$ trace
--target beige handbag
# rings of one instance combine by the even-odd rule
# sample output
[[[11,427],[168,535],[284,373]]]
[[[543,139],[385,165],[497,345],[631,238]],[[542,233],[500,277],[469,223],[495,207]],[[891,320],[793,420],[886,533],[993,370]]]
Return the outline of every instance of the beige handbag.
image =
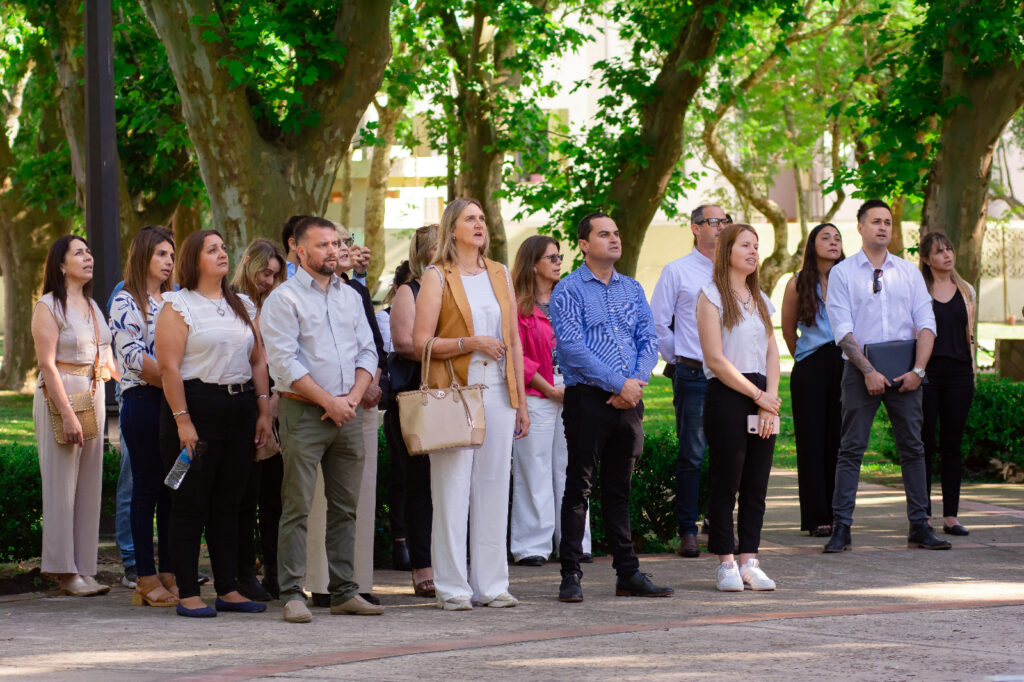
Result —
[[[398,393],[397,398],[402,435],[410,455],[419,455],[449,448],[479,448],[483,443],[485,435],[485,415],[482,391],[488,387],[482,384],[463,387],[457,383],[451,360],[445,360],[451,382],[449,388],[429,388],[427,380],[432,346],[437,337],[433,337],[425,343],[421,360],[421,383],[419,389]]]

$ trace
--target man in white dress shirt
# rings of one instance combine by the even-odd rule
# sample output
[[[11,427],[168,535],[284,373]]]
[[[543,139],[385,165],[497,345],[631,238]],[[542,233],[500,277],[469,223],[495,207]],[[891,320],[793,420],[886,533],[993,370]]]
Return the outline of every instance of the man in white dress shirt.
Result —
[[[863,454],[868,445],[871,426],[880,403],[885,403],[899,453],[910,525],[908,544],[927,549],[949,549],[951,544],[936,537],[928,521],[928,493],[921,430],[923,417],[921,385],[934,342],[936,328],[931,299],[920,271],[912,264],[887,252],[893,229],[890,208],[884,201],[875,199],[865,202],[858,211],[858,230],[862,238],[863,250],[834,266],[830,272],[826,308],[834,336],[846,359],[841,390],[843,417],[833,502],[834,515],[833,532],[823,551],[827,554],[851,549],[850,531]],[[869,362],[863,351],[864,345],[897,341],[909,341],[917,338],[914,367],[891,382]]]
[[[261,310],[260,325],[276,390],[280,391],[279,424],[284,468],[278,561],[281,600],[285,602],[284,619],[290,622],[308,622],[312,620],[301,585],[306,569],[307,521],[314,493],[318,464],[322,467],[327,505],[326,539],[332,614],[382,614],[383,608],[364,601],[353,578],[355,519],[364,460],[364,449],[359,404],[378,366],[373,337],[359,295],[336,275],[340,239],[333,223],[317,216],[298,221],[294,233],[300,265],[295,275],[271,292]]]
[[[674,509],[681,542],[679,554],[684,557],[699,557],[699,547],[696,537],[699,514],[698,499],[701,469],[705,454],[706,442],[703,430],[703,405],[707,382],[703,369],[703,356],[696,327],[696,303],[702,287],[712,281],[714,251],[718,235],[731,221],[721,207],[714,205],[701,205],[691,213],[691,229],[694,235],[694,248],[688,255],[673,261],[664,268],[654,290],[651,301],[660,354],[669,365],[674,365],[673,386],[677,433],[679,445],[676,467],[676,481]]]

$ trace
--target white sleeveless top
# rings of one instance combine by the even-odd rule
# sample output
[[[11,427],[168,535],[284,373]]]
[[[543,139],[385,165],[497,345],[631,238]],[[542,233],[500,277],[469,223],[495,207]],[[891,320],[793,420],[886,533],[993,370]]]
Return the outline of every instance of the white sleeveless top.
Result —
[[[731,329],[726,329],[721,325],[723,356],[741,373],[749,373],[766,374],[768,339],[764,325],[756,309],[751,314],[740,305],[741,321]],[[718,287],[712,282],[704,286],[701,291],[718,310],[720,321],[722,317],[722,303]],[[766,303],[770,315],[776,310],[766,295],[760,289],[758,292]],[[714,374],[705,363],[704,372],[708,379],[714,378]]]
[[[168,305],[181,314],[188,327],[188,332],[180,372],[183,380],[198,379],[206,383],[227,385],[246,382],[252,379],[250,359],[255,341],[252,331],[246,323],[239,319],[225,301],[213,301],[186,288],[175,292],[164,293],[158,316]],[[249,297],[239,294],[251,320],[256,317],[257,309]],[[224,315],[217,314],[219,302]]]

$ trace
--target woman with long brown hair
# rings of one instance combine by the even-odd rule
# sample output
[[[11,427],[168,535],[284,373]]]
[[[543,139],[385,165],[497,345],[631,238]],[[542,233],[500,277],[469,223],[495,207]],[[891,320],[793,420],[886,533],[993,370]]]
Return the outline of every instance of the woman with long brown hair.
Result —
[[[42,572],[57,576],[62,594],[85,596],[109,592],[110,587],[96,582],[98,539],[102,480],[103,438],[99,436],[101,419],[105,412],[104,369],[117,374],[110,351],[111,335],[99,307],[92,299],[93,258],[85,240],[72,234],[58,239],[48,251],[44,272],[43,295],[34,305],[31,326],[40,375],[33,401],[33,415],[41,475],[43,507]],[[96,422],[82,423],[70,396],[92,391],[92,413],[81,412]],[[51,415],[50,404],[59,410],[59,416]]]
[[[935,344],[926,369],[927,382],[923,386],[922,402],[923,406],[922,439],[925,450],[926,479],[929,491],[929,517],[933,458],[939,454],[943,505],[943,531],[949,535],[965,536],[970,533],[958,520],[959,499],[962,474],[962,439],[974,393],[975,371],[975,355],[973,329],[976,302],[974,289],[956,271],[954,250],[951,240],[942,232],[930,232],[922,239],[919,252],[920,268],[930,295],[937,328]]]
[[[516,326],[515,299],[506,267],[486,257],[489,239],[484,210],[475,199],[455,199],[447,205],[440,221],[439,248],[433,264],[424,275],[413,328],[414,354],[419,355],[430,338],[435,337],[428,377],[430,387],[450,386],[446,359],[454,366],[455,379],[462,385],[483,384],[489,387],[483,392],[486,426],[484,442],[480,449],[460,448],[430,454],[433,509],[432,550],[436,599],[440,609],[471,610],[473,601],[491,607],[511,607],[519,603],[509,592],[506,553],[507,506],[512,440],[528,434],[529,422],[525,398],[522,349]],[[468,540],[473,572],[467,573],[467,522],[470,526]]]
[[[510,550],[517,565],[542,566],[561,539],[561,505],[564,492],[568,454],[562,417],[562,406],[565,382],[554,355],[557,342],[550,322],[549,305],[553,288],[560,280],[562,257],[557,240],[547,235],[535,235],[526,239],[518,250],[512,272],[513,285],[517,296],[518,328],[523,349],[527,404],[531,421],[530,434],[513,442],[513,486],[510,531]],[[589,513],[586,520],[582,547],[584,560],[591,554]]]
[[[171,551],[179,592],[178,615],[193,617],[213,617],[220,611],[260,612],[267,606],[248,600],[237,591],[238,505],[254,456],[255,448],[271,436],[268,372],[261,339],[253,322],[258,312],[249,297],[237,294],[227,285],[228,257],[221,235],[212,229],[190,234],[179,251],[177,279],[182,289],[164,294],[156,325],[156,354],[164,391],[160,428],[161,451],[165,468],[169,470],[181,451],[187,451],[193,462],[179,488],[171,493]],[[198,567],[200,540],[205,527],[217,595],[215,609],[206,605],[199,596]]]
[[[165,474],[158,438],[162,385],[155,355],[155,317],[164,293],[171,290],[174,261],[174,236],[166,227],[148,225],[138,233],[131,243],[126,266],[124,286],[112,299],[110,325],[116,354],[122,373],[120,384],[122,437],[131,463],[132,481],[131,510],[131,533],[136,552],[137,585],[133,598],[133,605],[174,606],[177,602],[177,592],[169,546],[170,494],[163,482]],[[159,573],[152,552],[154,511],[156,515]]]
[[[248,245],[236,269],[231,284],[238,293],[246,295],[260,308],[267,295],[286,279],[286,259],[274,242],[265,238],[256,238]]]
[[[709,379],[703,415],[709,450],[709,552],[718,555],[717,587],[720,591],[773,590],[776,584],[760,569],[757,554],[765,509],[765,500],[775,441],[775,427],[781,402],[777,394],[780,375],[779,354],[770,318],[775,309],[758,285],[758,236],[750,225],[732,224],[721,232],[716,243],[713,281],[703,288],[697,302],[697,321],[704,361],[704,372]],[[739,493],[738,544],[733,543],[733,513],[737,500]],[[753,417],[754,431],[748,430],[749,417]]]
[[[781,326],[784,339],[795,362],[791,376],[791,394],[797,453],[799,495],[801,515],[801,529],[816,537],[830,537],[832,530],[832,501],[841,430],[841,388],[843,365],[842,352],[835,343],[825,307],[828,289],[828,275],[832,267],[844,259],[840,233],[832,223],[823,223],[812,229],[805,244],[802,269],[787,283],[781,311]]]

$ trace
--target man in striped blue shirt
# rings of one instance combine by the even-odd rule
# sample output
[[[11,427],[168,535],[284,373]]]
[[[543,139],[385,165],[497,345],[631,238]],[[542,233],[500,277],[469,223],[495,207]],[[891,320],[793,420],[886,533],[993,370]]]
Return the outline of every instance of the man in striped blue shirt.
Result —
[[[633,549],[628,508],[632,470],[643,449],[643,390],[658,359],[658,343],[651,310],[639,282],[617,272],[613,266],[621,255],[621,240],[615,222],[603,212],[586,216],[578,225],[579,246],[585,257],[585,263],[555,286],[550,303],[551,319],[557,341],[556,351],[566,384],[563,402],[563,419],[568,450],[565,493],[562,500],[560,556],[562,581],[559,592],[560,602],[582,602],[580,558],[588,500],[600,460],[602,505],[607,540],[617,575],[616,594],[622,596],[666,597],[674,590],[654,585],[639,569],[639,561]]]

